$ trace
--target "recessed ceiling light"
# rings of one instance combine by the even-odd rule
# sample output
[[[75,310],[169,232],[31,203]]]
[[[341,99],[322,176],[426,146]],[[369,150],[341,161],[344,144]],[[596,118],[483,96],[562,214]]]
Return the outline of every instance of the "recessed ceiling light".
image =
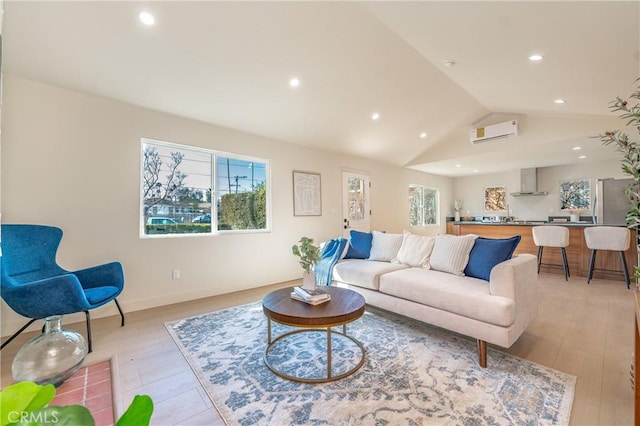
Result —
[[[422,132],[420,135],[420,138],[424,138],[423,139],[427,137],[427,133],[426,132]]]
[[[565,100],[563,99],[558,99],[554,100],[554,103],[559,104],[564,104],[565,102]]]
[[[457,165],[454,167],[459,168],[461,167],[461,164],[455,164]]]
[[[140,21],[144,24],[150,26],[154,24],[155,22],[155,18],[149,12],[143,11],[144,12],[140,12],[138,16]]]
[[[583,149],[579,146],[576,146],[572,148],[575,152],[576,151]]]
[[[380,118],[380,114],[376,112],[372,114],[371,119],[374,120],[374,121],[379,119]]]
[[[586,155],[582,155],[577,158],[582,159],[584,159],[588,157]]]
[[[456,64],[456,60],[452,59],[448,59],[443,61],[443,65],[447,68],[451,68],[455,66]]]
[[[534,54],[530,56],[529,55],[529,60],[533,62],[537,62],[542,60],[543,58],[543,56],[539,54]]]
[[[476,173],[478,172],[478,169],[474,169],[473,172]]]
[[[289,82],[289,85],[292,87],[298,87],[300,84],[300,80],[296,77],[292,77]]]

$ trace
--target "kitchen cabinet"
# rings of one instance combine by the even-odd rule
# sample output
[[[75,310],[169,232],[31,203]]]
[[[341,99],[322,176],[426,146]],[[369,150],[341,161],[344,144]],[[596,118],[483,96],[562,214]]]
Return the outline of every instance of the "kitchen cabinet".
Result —
[[[537,255],[537,247],[534,243],[531,228],[539,225],[528,225],[471,223],[467,222],[463,223],[447,222],[447,233],[457,235],[473,234],[488,238],[509,238],[517,235],[521,235],[521,240],[514,254],[527,253]],[[570,232],[570,243],[566,249],[568,262],[571,276],[587,277],[589,268],[590,252],[586,245],[583,229],[587,226],[595,226],[590,224],[558,224],[562,226],[566,225]],[[598,251],[596,259],[596,268],[614,271],[622,271],[619,253],[611,251]],[[631,239],[632,243],[625,255],[630,274],[634,273],[638,261],[637,248],[633,242],[637,241],[636,232],[632,231]],[[559,248],[544,247],[542,263],[551,263],[561,265],[561,254]],[[594,278],[605,278],[624,281],[624,276],[598,271],[594,271]],[[562,268],[555,268],[542,266],[541,271],[563,274]]]

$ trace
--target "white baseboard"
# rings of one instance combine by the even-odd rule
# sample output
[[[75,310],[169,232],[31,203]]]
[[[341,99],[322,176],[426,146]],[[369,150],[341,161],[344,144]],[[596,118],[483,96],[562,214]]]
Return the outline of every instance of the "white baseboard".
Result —
[[[194,300],[224,294],[214,289],[207,289],[188,292],[183,292],[174,294],[148,297],[132,300],[118,299],[126,318],[127,313]],[[3,303],[3,309],[7,314],[7,318],[3,318],[1,326],[1,336],[6,337],[10,336],[23,326],[29,319],[20,316],[14,313],[7,305]],[[93,319],[119,315],[117,308],[113,302],[111,302],[99,308],[90,311],[91,317]],[[82,312],[64,316],[63,321],[63,326],[80,322],[84,323],[85,316]],[[35,331],[39,330],[43,327],[41,322],[36,321],[23,332]],[[239,291],[246,290],[253,287],[239,288],[233,291]]]

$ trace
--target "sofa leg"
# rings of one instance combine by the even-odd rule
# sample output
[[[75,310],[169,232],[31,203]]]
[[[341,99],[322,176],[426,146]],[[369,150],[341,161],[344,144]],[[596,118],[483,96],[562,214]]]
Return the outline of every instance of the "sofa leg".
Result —
[[[477,341],[478,349],[479,363],[480,367],[485,368],[487,367],[486,345],[486,342],[478,339]]]

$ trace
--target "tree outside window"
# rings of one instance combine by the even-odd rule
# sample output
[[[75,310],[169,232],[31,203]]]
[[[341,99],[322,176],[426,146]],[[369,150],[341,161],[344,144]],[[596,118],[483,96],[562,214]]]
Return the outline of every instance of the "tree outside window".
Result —
[[[266,163],[229,157],[218,156],[216,161],[217,167],[218,209],[218,230],[255,230],[266,229],[267,225],[266,208],[267,204],[266,195]]]
[[[410,226],[419,227],[417,226],[437,225],[439,222],[439,191],[436,189],[414,184],[409,184],[409,220]]]

